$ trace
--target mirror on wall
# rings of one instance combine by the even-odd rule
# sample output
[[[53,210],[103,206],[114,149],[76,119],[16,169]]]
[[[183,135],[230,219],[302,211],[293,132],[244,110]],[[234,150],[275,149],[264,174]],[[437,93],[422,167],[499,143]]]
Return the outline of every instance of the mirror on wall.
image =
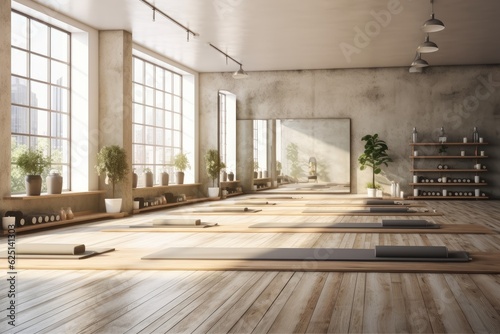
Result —
[[[248,152],[260,166],[276,166],[276,173],[273,173],[276,181],[275,186],[265,192],[288,193],[315,192],[324,193],[350,193],[350,119],[329,119],[287,119],[265,120],[254,120],[254,143],[253,152]],[[263,148],[272,149],[271,142],[275,143],[275,162],[261,161],[266,155],[262,153]],[[262,134],[262,128],[273,129],[272,134],[275,140],[269,141],[269,134]],[[272,126],[265,126],[266,122],[275,122]]]
[[[218,148],[221,159],[225,164],[227,173],[234,172],[236,171],[236,95],[227,91],[220,90],[218,97],[218,106],[219,128]]]

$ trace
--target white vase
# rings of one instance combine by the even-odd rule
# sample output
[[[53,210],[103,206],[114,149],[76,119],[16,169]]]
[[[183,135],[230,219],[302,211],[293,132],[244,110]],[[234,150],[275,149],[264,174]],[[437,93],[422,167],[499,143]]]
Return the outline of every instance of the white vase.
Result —
[[[370,197],[376,197],[376,189],[374,188],[367,188],[367,196]]]
[[[4,217],[2,217],[2,227],[4,231],[6,231],[15,227],[15,223],[16,217],[6,216]]]
[[[114,199],[116,198],[107,198],[109,199],[105,199],[106,212],[109,213],[119,213],[121,210],[122,203],[122,199],[120,198]]]
[[[208,187],[208,197],[210,198],[214,198],[219,197],[219,187]]]

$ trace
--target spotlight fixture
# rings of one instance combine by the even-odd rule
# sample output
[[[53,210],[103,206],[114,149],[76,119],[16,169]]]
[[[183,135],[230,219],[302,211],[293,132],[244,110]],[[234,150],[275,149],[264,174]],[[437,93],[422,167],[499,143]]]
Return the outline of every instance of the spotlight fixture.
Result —
[[[429,40],[429,34],[427,34],[424,43],[420,44],[417,48],[417,52],[422,53],[430,53],[438,51],[439,49],[436,43],[433,42]]]
[[[156,21],[156,12],[160,13],[161,14],[166,18],[180,27],[186,31],[187,35],[187,40],[189,43],[190,36],[196,37],[200,35],[199,34],[193,31],[182,24],[167,14],[145,0],[139,0],[141,1],[148,6],[153,10],[153,21]]]
[[[436,32],[443,30],[445,27],[443,22],[435,18],[434,15],[433,4],[434,0],[430,0],[431,6],[431,18],[425,22],[422,26],[422,30],[427,33]]]
[[[233,74],[233,78],[237,79],[241,79],[246,78],[249,76],[248,73],[245,72],[242,67],[242,63],[236,60],[230,56],[226,53],[221,50],[214,45],[210,43],[209,44],[210,46],[222,54],[226,57],[226,63],[227,65],[227,60],[230,59],[234,62],[238,64],[240,66],[239,70],[235,71]]]
[[[409,69],[409,73],[422,73],[423,71],[423,67],[419,67],[411,66]]]
[[[421,56],[419,52],[417,52],[415,58],[411,64],[412,67],[425,67],[429,66],[428,62],[423,59],[421,59]]]

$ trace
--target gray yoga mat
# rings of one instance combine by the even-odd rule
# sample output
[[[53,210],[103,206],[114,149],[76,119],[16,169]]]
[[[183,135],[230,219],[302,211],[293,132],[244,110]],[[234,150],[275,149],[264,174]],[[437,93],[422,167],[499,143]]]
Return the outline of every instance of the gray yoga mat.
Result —
[[[401,202],[397,202],[392,200],[365,200],[364,199],[363,204],[370,205],[401,205]]]
[[[416,212],[404,207],[394,207],[396,208],[388,207],[377,208],[372,206],[371,208],[356,210],[340,210],[336,209],[316,208],[309,208],[302,211],[304,213],[405,213]]]
[[[175,219],[169,218],[165,219],[159,218],[160,219],[155,219],[152,221],[152,225],[155,226],[168,226],[173,225],[177,226],[181,225],[184,226],[188,226],[201,225],[201,220],[199,219]]]
[[[465,262],[470,261],[469,254],[463,251],[448,251],[448,256],[443,258],[435,257],[418,257],[412,256],[406,257],[402,257],[395,253],[391,256],[376,257],[374,249],[345,249],[323,248],[208,248],[204,247],[196,248],[181,247],[177,248],[168,248],[143,257],[142,260],[267,260],[290,261],[384,261],[417,262]],[[412,247],[412,250],[399,249],[411,255],[419,253],[417,252],[434,254],[434,249],[423,249],[420,251],[414,250],[413,247],[420,247],[427,248],[430,246],[400,246],[403,247]],[[385,254],[390,250],[382,249]]]
[[[92,248],[91,250],[87,249],[82,253],[76,254],[22,254],[16,253],[16,258],[19,259],[69,259],[67,260],[83,259],[105,253],[110,252],[115,250],[115,248]],[[5,258],[7,257],[1,254],[0,258]],[[18,246],[16,246],[17,251]]]
[[[391,246],[379,245],[375,247],[375,257],[388,257],[392,258],[396,257],[407,258],[448,258],[448,251],[447,247],[443,246]]]
[[[256,209],[252,209],[247,207],[241,208],[233,207],[221,208],[205,208],[195,209],[189,212],[198,213],[209,213],[213,212],[228,213],[236,213],[240,212],[245,213],[250,213],[262,211],[263,210]]]
[[[437,225],[426,220],[395,220],[397,219],[391,220],[387,220],[383,219],[382,222],[382,226],[386,227],[390,227],[411,226],[425,227],[435,225]]]
[[[431,223],[425,224],[419,224],[413,225],[411,220],[406,221],[410,223],[403,224],[385,225],[382,223],[358,223],[354,222],[350,223],[317,223],[313,222],[309,223],[305,222],[295,223],[276,223],[278,222],[260,223],[254,224],[249,226],[249,228],[334,228],[359,228],[396,229],[436,229],[440,228],[440,225]]]
[[[195,229],[200,228],[206,228],[215,226],[219,226],[218,223],[207,223],[201,222],[201,223],[197,225],[193,224],[161,224],[156,225],[151,223],[140,224],[134,225],[130,225],[129,228],[139,229],[143,228],[144,229],[150,228],[148,229],[155,228],[153,229],[185,228],[189,229],[191,228]]]

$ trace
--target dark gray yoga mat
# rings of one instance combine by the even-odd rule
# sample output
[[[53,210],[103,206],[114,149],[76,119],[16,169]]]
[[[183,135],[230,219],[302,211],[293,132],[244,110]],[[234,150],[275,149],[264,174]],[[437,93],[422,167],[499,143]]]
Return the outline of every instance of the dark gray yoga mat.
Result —
[[[392,200],[367,200],[363,201],[363,204],[370,205],[401,205],[401,202],[397,202]]]
[[[203,247],[197,248],[180,247],[178,248],[168,248],[143,257],[142,260],[265,260],[294,261],[300,260],[307,261],[389,261],[412,262],[465,262],[470,261],[469,254],[463,251],[448,251],[448,257],[444,258],[432,257],[417,257],[413,256],[409,257],[393,256],[375,257],[375,249],[345,249],[323,248],[207,248]],[[426,248],[430,246],[400,246],[403,247],[412,247],[412,251],[406,251],[407,253],[416,254],[418,251],[413,250],[413,247],[421,247]],[[421,253],[434,251],[422,249]]]
[[[355,223],[357,222],[349,223],[317,223],[313,222],[309,223],[305,222],[295,223],[276,223],[278,222],[260,223],[254,224],[249,226],[249,228],[334,228],[376,228],[380,229],[387,228],[395,229],[393,228],[404,229],[435,229],[440,228],[440,225],[427,222],[427,225],[419,224],[413,225],[411,220],[406,220],[406,224],[383,225],[383,223]]]
[[[407,258],[448,258],[448,251],[447,247],[443,246],[390,246],[380,245],[375,247],[375,257],[388,257],[392,258],[396,257]]]
[[[387,227],[413,226],[425,227],[434,225],[437,225],[426,220],[384,220],[383,218],[382,222],[382,226]]]
[[[302,211],[304,213],[404,213],[417,212],[408,209],[407,207],[394,207],[396,208],[388,207],[383,207],[379,208],[375,207],[370,208],[355,210],[341,210],[335,209],[317,208],[319,209],[313,208],[309,208]]]

